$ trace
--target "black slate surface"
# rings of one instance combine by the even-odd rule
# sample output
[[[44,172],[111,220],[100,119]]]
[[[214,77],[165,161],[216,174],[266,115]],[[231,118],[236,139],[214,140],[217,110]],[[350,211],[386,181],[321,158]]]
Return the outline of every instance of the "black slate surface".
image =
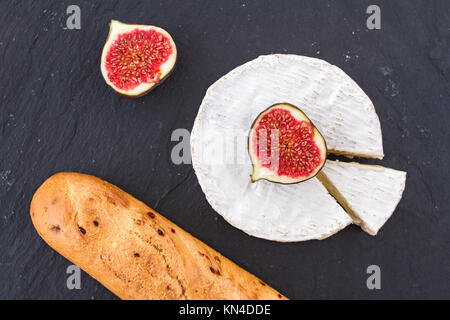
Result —
[[[59,171],[78,171],[102,177],[137,197],[182,227],[293,299],[316,298],[450,298],[449,188],[450,60],[450,1],[444,1],[209,1],[17,1],[0,3],[0,140],[0,299],[115,299],[115,296],[87,275],[83,273],[81,290],[68,290],[66,269],[71,263],[48,247],[35,232],[29,217],[29,203],[36,188],[50,175]],[[170,160],[170,150],[176,143],[169,140],[175,128],[191,128],[206,88],[231,69],[264,53],[290,53],[320,57],[342,68],[363,88],[373,101],[381,121],[386,158],[380,164],[408,172],[407,186],[402,200],[393,216],[376,237],[371,237],[352,225],[327,240],[282,244],[253,238],[232,227],[213,211],[205,199],[191,165],[174,165]],[[156,24],[173,34],[179,50],[178,66],[172,76],[153,92],[136,100],[118,96],[107,87],[99,71],[99,61],[111,17],[129,23]],[[81,7],[81,30],[66,30],[66,7],[75,3]],[[374,264],[381,266],[382,290],[368,290],[366,268]],[[372,3],[381,7],[381,30],[368,30],[366,9]]]

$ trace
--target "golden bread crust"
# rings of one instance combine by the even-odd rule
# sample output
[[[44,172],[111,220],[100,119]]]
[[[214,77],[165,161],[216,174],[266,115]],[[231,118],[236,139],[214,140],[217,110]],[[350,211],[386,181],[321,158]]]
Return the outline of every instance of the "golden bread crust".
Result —
[[[113,185],[98,178],[89,175],[76,173],[58,173],[46,180],[36,192],[32,200],[30,212],[33,223],[38,233],[52,248],[77,265],[122,299],[287,299],[276,291],[211,248],[163,217],[140,201]]]

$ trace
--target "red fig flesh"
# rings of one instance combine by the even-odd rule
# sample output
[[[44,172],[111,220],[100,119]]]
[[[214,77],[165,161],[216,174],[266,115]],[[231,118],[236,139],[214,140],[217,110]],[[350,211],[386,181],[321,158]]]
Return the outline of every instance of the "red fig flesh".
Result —
[[[107,84],[118,93],[126,96],[135,97],[141,96],[147,93],[168,76],[174,67],[177,59],[177,50],[174,41],[168,32],[158,27],[146,25],[131,25],[112,20],[110,24],[110,31],[102,53],[101,66],[102,74]]]
[[[287,103],[280,103],[272,106],[261,113],[254,122],[250,131],[249,138],[249,152],[253,167],[253,171],[251,175],[252,183],[262,179],[285,184],[298,183],[309,179],[315,176],[322,168],[326,160],[327,150],[326,144],[323,137],[311,121],[299,108]]]

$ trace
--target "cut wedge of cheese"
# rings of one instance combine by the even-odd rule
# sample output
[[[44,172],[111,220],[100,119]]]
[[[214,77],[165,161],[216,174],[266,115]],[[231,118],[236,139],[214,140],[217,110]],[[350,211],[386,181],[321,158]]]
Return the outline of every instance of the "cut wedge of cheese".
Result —
[[[353,162],[351,163],[327,160],[326,164],[317,177],[352,217],[354,223],[361,226],[363,230],[372,235],[376,235],[378,231],[392,214],[400,200],[405,186],[406,176],[406,172],[391,169],[376,165],[365,165]]]
[[[283,185],[266,181],[251,182],[252,167],[248,151],[248,136],[252,123],[261,112],[274,103],[287,102],[298,106],[307,114],[325,137],[329,148],[339,153],[372,157],[382,157],[383,153],[379,120],[369,99],[356,84],[340,69],[318,59],[289,55],[274,55],[260,57],[230,72],[210,87],[201,105],[191,133],[191,143],[192,163],[202,189],[210,205],[232,225],[255,237],[284,242],[327,238],[352,222],[350,217],[316,178],[297,184]]]

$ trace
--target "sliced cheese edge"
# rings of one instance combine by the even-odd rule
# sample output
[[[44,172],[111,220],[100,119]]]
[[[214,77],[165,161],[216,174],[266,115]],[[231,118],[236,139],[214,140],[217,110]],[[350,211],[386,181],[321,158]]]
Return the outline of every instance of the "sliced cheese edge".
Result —
[[[365,231],[371,235],[376,235],[379,230],[392,215],[401,199],[405,186],[406,176],[406,172],[383,167],[378,165],[367,165],[354,162],[344,162],[327,160],[326,164],[317,177],[325,187],[337,200],[344,208],[353,219],[353,223],[359,225]]]
[[[380,122],[371,101],[358,85],[339,68],[319,59],[293,55],[274,54],[260,57],[244,64],[231,71],[209,87],[203,100],[193,126],[191,138],[192,163],[202,189],[209,203],[224,219],[237,228],[253,236],[278,241],[301,241],[313,239],[323,239],[335,233],[351,223],[361,222],[356,215],[351,218],[328,192],[325,184],[321,183],[315,178],[300,184],[304,187],[312,183],[318,191],[322,187],[324,192],[320,191],[321,197],[310,194],[308,199],[297,201],[298,206],[305,206],[305,213],[311,202],[318,203],[325,200],[329,207],[313,209],[307,214],[303,224],[293,224],[289,230],[278,230],[277,221],[267,221],[267,226],[258,221],[253,223],[252,211],[259,211],[258,214],[266,214],[264,208],[251,205],[243,211],[243,206],[230,204],[236,201],[223,194],[231,191],[232,187],[222,184],[223,177],[216,173],[214,168],[203,164],[198,158],[199,151],[204,145],[216,143],[204,129],[203,124],[221,129],[249,129],[252,122],[261,111],[274,103],[289,102],[300,107],[311,119],[325,137],[331,153],[372,158],[384,158]],[[320,229],[320,219],[315,222],[314,209],[320,215],[323,211],[327,217],[331,211],[333,223],[324,223]],[[237,189],[267,188],[263,185],[271,182],[261,181],[251,185],[238,186]],[[248,106],[249,112],[241,114],[242,106]],[[241,171],[241,175],[248,179],[249,172]],[[291,233],[296,227],[300,227],[303,231]],[[273,186],[289,190],[291,186]],[[278,72],[276,78],[273,77],[274,71]],[[266,76],[261,77],[261,69]],[[331,116],[331,126],[327,125]],[[367,228],[372,234],[374,229]],[[298,89],[307,91],[299,93]],[[264,218],[258,215],[257,219]]]

